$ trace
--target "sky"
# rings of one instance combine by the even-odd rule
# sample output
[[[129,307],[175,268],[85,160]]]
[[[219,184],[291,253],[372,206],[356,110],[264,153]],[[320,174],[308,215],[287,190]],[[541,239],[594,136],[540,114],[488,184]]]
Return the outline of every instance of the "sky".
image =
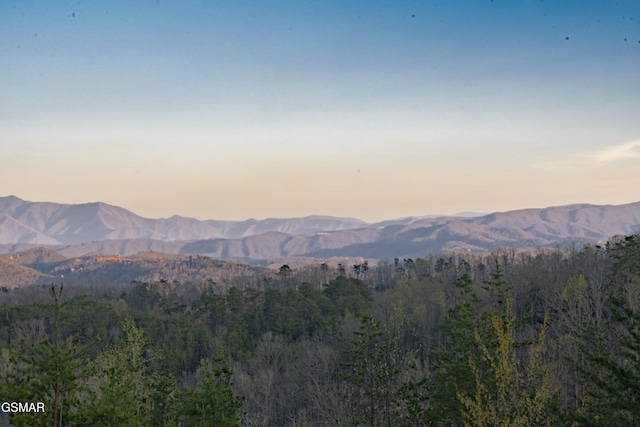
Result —
[[[0,5],[0,196],[14,195],[26,200],[65,203],[106,202],[154,219],[176,215],[208,219],[239,220],[253,218],[335,215],[372,221],[416,215],[488,212],[579,203],[618,204],[640,201],[640,1],[575,0],[319,1],[39,1],[1,0]]]

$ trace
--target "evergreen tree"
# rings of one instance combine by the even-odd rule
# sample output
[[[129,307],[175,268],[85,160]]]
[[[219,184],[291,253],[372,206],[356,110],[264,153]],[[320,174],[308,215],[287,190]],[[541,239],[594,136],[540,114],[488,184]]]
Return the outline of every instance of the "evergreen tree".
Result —
[[[57,287],[52,284],[48,290],[53,302],[49,306],[52,311],[50,325],[50,337],[46,336],[42,338],[38,345],[23,345],[21,349],[14,348],[13,353],[4,369],[0,390],[4,401],[31,402],[44,402],[46,410],[44,413],[17,413],[12,416],[11,423],[16,426],[49,425],[56,427],[70,424],[73,414],[78,402],[77,395],[83,353],[86,348],[81,348],[73,343],[73,337],[62,339],[61,310],[63,306],[61,299],[63,286]]]
[[[150,424],[153,403],[151,397],[152,379],[147,365],[148,361],[146,355],[146,341],[143,331],[135,325],[133,319],[127,317],[122,325],[124,340],[118,345],[101,353],[90,366],[91,370],[87,383],[89,390],[86,400],[83,404],[82,420],[85,425],[120,426],[145,426]]]
[[[607,304],[609,323],[605,333],[595,324],[587,324],[578,340],[578,346],[581,353],[579,358],[574,359],[573,365],[580,375],[580,379],[587,384],[587,392],[583,395],[576,416],[581,423],[593,425],[616,425],[635,426],[640,425],[640,304],[637,287],[640,282],[640,235],[633,235],[613,239],[607,244],[608,253],[612,261],[610,275],[613,286]]]
[[[348,369],[343,376],[349,386],[350,392],[348,396],[352,405],[352,417],[350,421],[351,425],[384,426],[389,426],[397,425],[393,422],[398,418],[397,405],[397,396],[399,369],[395,359],[396,355],[395,341],[388,338],[386,333],[380,322],[375,320],[370,315],[362,315],[360,329],[354,332],[355,337],[351,341],[352,347],[349,352],[350,360],[343,365]]]
[[[203,426],[232,427],[240,425],[241,409],[244,398],[236,395],[232,388],[232,373],[225,358],[220,356],[211,359],[203,360],[199,370],[200,380],[196,388],[192,390],[188,389],[182,392],[180,400],[181,409],[180,414],[180,425],[187,426]]]

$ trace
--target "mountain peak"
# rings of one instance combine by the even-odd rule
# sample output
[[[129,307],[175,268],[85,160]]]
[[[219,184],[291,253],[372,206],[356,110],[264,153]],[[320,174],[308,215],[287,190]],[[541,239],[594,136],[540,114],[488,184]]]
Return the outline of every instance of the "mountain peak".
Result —
[[[234,221],[199,220],[175,215],[167,219],[151,219],[141,217],[123,208],[102,202],[93,202],[81,204],[61,204],[45,202],[25,202],[13,196],[0,198],[0,215],[5,215],[14,221],[10,224],[5,221],[5,228],[11,227],[16,231],[4,233],[15,243],[31,243],[38,244],[55,242],[65,244],[74,244],[102,240],[135,239],[153,239],[163,241],[177,241],[244,237],[274,231],[292,234],[305,234],[321,231],[331,231],[357,228],[367,224],[359,220],[322,216],[312,216],[305,218],[277,219]]]
[[[607,205],[577,204],[536,209],[524,209],[471,217],[444,216],[435,218],[413,217],[370,224],[357,219],[315,215],[300,218],[233,221],[199,220],[175,215],[167,219],[150,219],[141,217],[123,208],[100,202],[95,202],[77,205],[29,202],[10,196],[0,198],[0,251],[11,250],[16,244],[65,245],[76,248],[65,254],[107,251],[123,255],[151,249],[210,255],[222,258],[249,259],[277,258],[295,256],[313,257],[350,256],[377,258],[414,257],[456,248],[465,248],[477,251],[490,251],[500,247],[553,247],[568,243],[597,243],[617,234],[626,235],[640,231],[640,202],[617,206]]]

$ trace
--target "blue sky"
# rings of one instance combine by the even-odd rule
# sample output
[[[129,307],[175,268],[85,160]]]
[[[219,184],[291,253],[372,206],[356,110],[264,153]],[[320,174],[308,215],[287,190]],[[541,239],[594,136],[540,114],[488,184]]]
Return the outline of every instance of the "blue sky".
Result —
[[[178,214],[200,218],[237,219],[328,214],[374,220],[403,216],[464,211],[493,211],[584,202],[619,204],[640,200],[640,1],[489,1],[219,1],[152,2],[46,1],[4,1],[0,10],[0,195],[13,194],[28,200],[73,203],[100,201],[123,206],[149,218]]]

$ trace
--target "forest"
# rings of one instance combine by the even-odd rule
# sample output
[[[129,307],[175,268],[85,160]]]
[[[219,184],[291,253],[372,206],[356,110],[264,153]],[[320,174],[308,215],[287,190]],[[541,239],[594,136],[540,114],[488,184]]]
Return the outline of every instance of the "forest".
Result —
[[[56,283],[3,289],[0,293],[0,395],[2,402],[45,402],[45,412],[2,412],[0,425],[29,426],[404,426],[627,426],[640,425],[640,235],[614,236],[604,246],[528,251],[501,249],[488,254],[458,253],[426,254],[424,258],[388,260],[333,266],[323,262],[295,268],[284,265],[274,275],[252,270],[225,283],[207,280],[184,283],[166,280],[85,286]]]

